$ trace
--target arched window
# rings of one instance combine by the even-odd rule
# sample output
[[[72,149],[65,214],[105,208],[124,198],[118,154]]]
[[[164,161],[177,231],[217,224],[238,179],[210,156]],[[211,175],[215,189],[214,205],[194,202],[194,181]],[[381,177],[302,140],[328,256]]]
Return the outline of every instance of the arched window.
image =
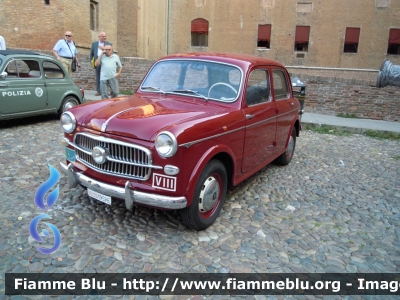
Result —
[[[92,1],[90,1],[90,29],[93,30],[97,30],[98,28],[97,22],[98,18],[97,19],[98,11],[98,5],[96,2]]]
[[[194,20],[191,23],[191,45],[194,46],[208,47],[208,33],[209,23],[206,19],[199,18]]]

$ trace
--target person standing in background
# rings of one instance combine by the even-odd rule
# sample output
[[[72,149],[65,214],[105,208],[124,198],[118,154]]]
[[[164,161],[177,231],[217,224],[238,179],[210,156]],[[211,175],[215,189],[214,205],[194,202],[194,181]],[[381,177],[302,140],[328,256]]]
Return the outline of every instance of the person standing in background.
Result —
[[[75,46],[75,44],[72,40],[72,32],[68,31],[65,34],[65,39],[60,39],[56,44],[53,49],[53,52],[56,57],[62,64],[67,71],[70,77],[72,77],[72,69],[71,67],[73,59],[75,58],[78,67],[82,67],[81,66],[77,58],[77,50]]]
[[[3,36],[0,35],[0,50],[6,50],[6,46],[5,39],[4,40]]]
[[[120,74],[122,70],[122,65],[120,61],[119,56],[113,53],[112,46],[110,45],[106,45],[105,48],[95,62],[95,66],[99,66],[101,63],[100,83],[101,99],[105,99],[109,98],[108,93],[107,85],[111,86],[111,97],[117,97],[119,93],[119,87],[117,78]]]
[[[111,45],[113,44],[107,41],[106,40],[107,37],[105,32],[100,32],[99,35],[99,40],[95,42],[92,43],[92,45],[90,53],[90,61],[92,61],[93,57],[95,62],[97,59],[101,54],[105,48],[106,44],[107,45],[113,46]],[[100,82],[101,64],[97,66],[95,66],[96,82],[96,89],[97,91],[96,96],[100,96],[101,95]]]

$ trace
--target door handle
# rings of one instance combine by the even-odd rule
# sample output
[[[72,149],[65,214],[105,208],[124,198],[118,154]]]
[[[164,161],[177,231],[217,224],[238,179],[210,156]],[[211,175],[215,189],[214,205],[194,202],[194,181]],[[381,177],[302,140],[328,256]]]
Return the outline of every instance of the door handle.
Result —
[[[292,101],[290,104],[293,108],[294,104]]]
[[[246,119],[251,119],[255,117],[255,115],[253,114],[246,114]]]

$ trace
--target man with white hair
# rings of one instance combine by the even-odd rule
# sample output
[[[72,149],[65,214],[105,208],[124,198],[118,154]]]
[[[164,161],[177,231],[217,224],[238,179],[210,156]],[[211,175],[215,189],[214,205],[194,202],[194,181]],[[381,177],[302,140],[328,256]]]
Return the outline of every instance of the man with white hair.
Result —
[[[106,45],[104,49],[100,55],[95,62],[96,67],[101,65],[100,82],[101,99],[105,99],[109,98],[108,93],[107,85],[111,86],[111,97],[117,97],[119,93],[119,87],[117,78],[120,74],[122,70],[122,65],[118,55],[113,53],[112,45]]]
[[[105,32],[100,32],[99,35],[99,40],[92,43],[90,54],[90,59],[91,63],[93,58],[95,62],[97,59],[103,51],[106,45],[112,45],[110,42],[106,41],[107,36]],[[95,66],[96,82],[96,89],[97,91],[96,96],[98,96],[101,94],[100,91],[100,81],[101,65],[97,66]]]

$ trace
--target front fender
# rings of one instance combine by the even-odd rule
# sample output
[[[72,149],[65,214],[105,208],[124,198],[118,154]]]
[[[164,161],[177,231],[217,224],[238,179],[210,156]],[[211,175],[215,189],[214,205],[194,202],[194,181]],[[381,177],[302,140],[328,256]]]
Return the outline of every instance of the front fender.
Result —
[[[220,154],[224,154],[228,155],[231,159],[232,165],[232,172],[230,175],[227,169],[228,180],[229,176],[233,177],[234,171],[236,168],[236,164],[233,152],[230,148],[225,145],[215,145],[204,152],[193,169],[191,174],[189,178],[185,193],[185,196],[188,202],[188,206],[191,205],[194,192],[196,185],[201,173],[209,161],[210,161],[216,156]]]

